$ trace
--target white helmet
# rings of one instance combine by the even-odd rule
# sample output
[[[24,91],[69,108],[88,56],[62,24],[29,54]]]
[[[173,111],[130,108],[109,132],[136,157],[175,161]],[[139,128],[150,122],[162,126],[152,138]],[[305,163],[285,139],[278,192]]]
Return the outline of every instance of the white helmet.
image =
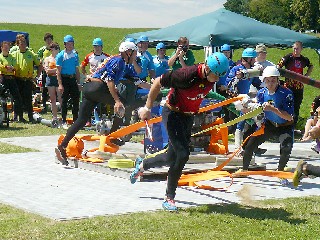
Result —
[[[119,47],[119,52],[124,52],[130,49],[133,50],[138,50],[137,45],[136,47],[135,43],[131,42],[122,42]]]
[[[276,66],[267,66],[263,71],[262,77],[264,78],[267,77],[271,77],[273,76],[280,77],[280,73]]]

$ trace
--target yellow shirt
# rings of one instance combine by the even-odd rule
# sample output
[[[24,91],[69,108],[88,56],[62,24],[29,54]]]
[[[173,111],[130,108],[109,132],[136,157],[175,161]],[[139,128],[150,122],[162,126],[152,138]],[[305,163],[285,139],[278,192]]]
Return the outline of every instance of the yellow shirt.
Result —
[[[15,72],[8,71],[6,67],[9,66],[13,66],[15,70],[16,68],[17,70],[17,63],[16,59],[13,55],[9,53],[8,56],[3,56],[2,52],[0,55],[0,70],[1,74],[6,75],[15,75]]]
[[[39,66],[40,64],[40,60],[38,57],[38,55],[28,49],[23,53],[21,53],[20,50],[15,51],[13,54],[16,59],[17,59],[17,63],[18,67],[16,71],[16,76],[22,78],[33,78],[34,76],[34,66]]]

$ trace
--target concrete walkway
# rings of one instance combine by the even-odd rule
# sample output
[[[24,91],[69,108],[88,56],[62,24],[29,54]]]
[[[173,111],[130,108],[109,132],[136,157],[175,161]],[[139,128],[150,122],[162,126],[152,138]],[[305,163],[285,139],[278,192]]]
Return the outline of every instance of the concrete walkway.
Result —
[[[69,168],[55,163],[54,148],[57,142],[58,136],[38,136],[40,137],[10,138],[2,138],[0,141],[11,144],[36,149],[41,152],[0,154],[0,202],[53,219],[60,220],[78,219],[95,216],[121,214],[133,212],[150,211],[161,209],[161,205],[164,196],[166,185],[165,181],[141,182],[132,185],[128,179],[108,175],[91,171],[75,168]],[[245,196],[253,200],[294,197],[313,195],[320,195],[320,178],[310,179],[304,179],[302,185],[295,189],[290,185],[285,187],[280,185],[277,178],[258,176],[235,179],[234,184],[225,191],[207,191],[188,187],[178,188],[176,200],[178,207],[190,207],[202,204],[237,203],[242,200],[236,193],[245,187],[251,191]],[[288,165],[294,168],[300,159],[305,159],[314,165],[320,165],[319,155],[310,150],[311,143],[295,143],[291,159]],[[260,146],[269,149],[262,157],[256,157],[256,163],[265,163],[268,169],[276,169],[278,161],[279,143],[267,143]],[[119,150],[124,153],[128,152],[143,153],[143,145],[136,143],[128,143]],[[227,186],[230,182],[229,177],[205,183],[215,186]]]

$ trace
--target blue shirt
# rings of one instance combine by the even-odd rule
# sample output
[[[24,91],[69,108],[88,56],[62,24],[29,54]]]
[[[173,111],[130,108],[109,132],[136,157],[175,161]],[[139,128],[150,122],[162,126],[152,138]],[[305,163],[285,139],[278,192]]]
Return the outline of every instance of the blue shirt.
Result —
[[[99,68],[92,76],[94,78],[99,78],[105,81],[114,81],[115,85],[119,84],[119,81],[123,79],[125,75],[132,78],[139,79],[132,65],[126,65],[125,61],[123,59],[120,55],[117,55],[105,60]]]
[[[294,112],[294,102],[293,95],[291,90],[282,86],[279,86],[274,94],[269,94],[269,92],[267,88],[263,88],[258,91],[257,96],[258,103],[263,104],[264,102],[268,102],[270,103],[280,110],[285,111],[289,114],[293,116]],[[278,116],[278,115],[271,111],[266,111],[264,112],[265,116],[265,119],[269,120],[275,123],[282,124],[288,121],[284,119]]]
[[[154,66],[153,59],[152,55],[147,51],[146,51],[142,53],[142,54],[138,52],[138,58],[141,60],[137,63],[140,65],[141,69],[141,73],[139,74],[138,75],[140,79],[145,79],[149,75],[148,71],[153,70],[155,70]]]
[[[225,76],[221,77],[219,77],[219,79],[216,85],[219,86],[223,86],[221,85],[227,86],[227,81],[226,81],[228,74],[229,76],[230,71],[235,65],[234,61],[231,59],[229,59],[229,67],[228,71],[227,71]]]
[[[161,76],[163,74],[170,70],[168,63],[169,57],[167,56],[164,57],[164,59],[160,59],[157,54],[156,56],[153,56],[153,61],[155,69],[155,77]]]
[[[61,66],[61,74],[73,75],[76,74],[76,69],[79,65],[79,58],[77,52],[74,50],[69,53],[65,52],[65,50],[63,50],[59,52],[55,58],[56,60],[56,64],[57,66]]]
[[[238,80],[236,77],[236,72],[246,68],[246,67],[240,64],[241,65],[234,66],[230,71],[226,79],[226,84],[227,84],[230,91],[233,92],[240,94],[246,94],[249,92],[250,86],[251,84],[256,87],[258,88],[261,84],[259,77],[250,78],[246,79],[242,79],[238,81]]]

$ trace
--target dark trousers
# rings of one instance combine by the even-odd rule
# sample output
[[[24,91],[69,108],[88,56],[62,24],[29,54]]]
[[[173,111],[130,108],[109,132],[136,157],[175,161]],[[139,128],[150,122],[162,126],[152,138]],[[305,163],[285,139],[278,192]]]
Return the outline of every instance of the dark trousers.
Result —
[[[33,112],[32,97],[33,83],[32,79],[21,79],[17,78],[17,83],[18,87],[22,100],[23,109],[28,112],[28,117],[29,121],[32,121],[33,119]]]
[[[263,143],[269,139],[275,137],[279,138],[280,146],[280,158],[278,166],[278,171],[283,171],[288,161],[292,150],[294,137],[293,134],[293,125],[280,127],[275,127],[271,122],[267,121],[265,124],[264,134],[257,136],[251,136],[248,141],[245,147],[243,157],[243,169],[248,170],[249,165],[253,155],[253,152]]]
[[[64,91],[62,95],[62,102],[61,113],[63,122],[67,122],[66,121],[68,106],[68,102],[71,98],[72,108],[73,121],[76,121],[78,117],[80,97],[80,93],[77,82],[75,78],[63,78],[62,76],[62,84],[64,88]]]
[[[296,127],[297,121],[298,123],[300,107],[302,103],[303,97],[304,89],[292,89],[290,88],[291,92],[292,91],[294,99],[294,123]]]
[[[130,122],[133,110],[143,106],[145,105],[146,100],[138,99],[136,99],[136,94],[138,87],[139,86],[136,86],[132,80],[128,79],[128,80],[121,81],[119,85],[122,85],[123,91],[120,91],[119,95],[124,99],[125,110],[125,114],[124,125],[130,125]]]
[[[93,81],[88,83],[84,84],[83,91],[83,96],[78,118],[70,127],[67,131],[66,135],[61,144],[63,147],[67,147],[69,142],[75,135],[78,131],[84,127],[92,112],[94,108],[98,103],[114,105],[114,100],[108,88],[107,84],[100,82]],[[114,121],[122,121],[122,119],[115,117]],[[110,130],[115,131],[115,128]]]
[[[190,153],[189,146],[191,135],[192,126],[194,121],[194,117],[189,115],[184,114],[171,111],[166,107],[164,107],[162,113],[162,120],[167,129],[168,134],[169,138],[169,142],[167,152],[157,155],[153,158],[147,158],[143,166],[146,169],[153,167],[157,167],[166,165],[169,166],[166,195],[169,199],[174,199],[176,194],[176,189],[178,185],[178,181],[182,175],[182,171],[185,165],[189,158]]]
[[[22,100],[22,98],[20,94],[16,79],[11,77],[9,78],[5,76],[3,76],[3,83],[5,88],[9,90],[13,100],[14,106],[13,104],[15,116],[19,117],[20,119],[20,121],[23,117]]]

